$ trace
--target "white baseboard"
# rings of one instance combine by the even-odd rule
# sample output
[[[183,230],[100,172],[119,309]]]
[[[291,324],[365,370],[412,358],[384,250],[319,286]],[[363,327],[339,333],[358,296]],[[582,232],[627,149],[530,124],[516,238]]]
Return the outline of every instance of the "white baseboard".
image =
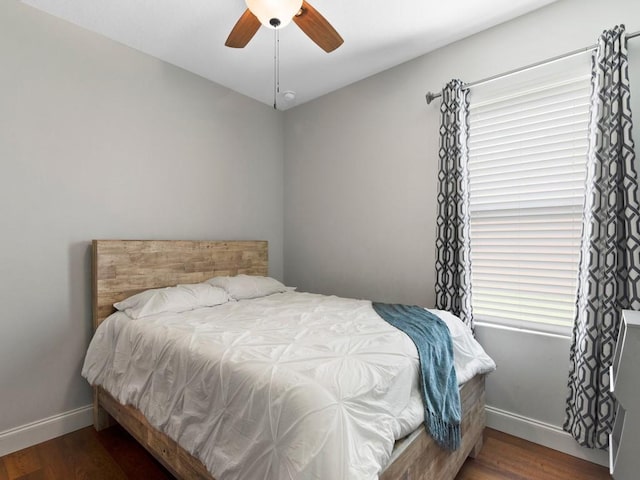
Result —
[[[607,451],[590,449],[582,447],[575,441],[571,435],[563,431],[560,427],[489,406],[486,406],[487,426],[492,428],[524,439],[603,466],[608,466],[609,459]]]
[[[91,405],[82,407],[8,430],[0,432],[0,457],[22,449],[66,434],[93,424],[93,410]]]

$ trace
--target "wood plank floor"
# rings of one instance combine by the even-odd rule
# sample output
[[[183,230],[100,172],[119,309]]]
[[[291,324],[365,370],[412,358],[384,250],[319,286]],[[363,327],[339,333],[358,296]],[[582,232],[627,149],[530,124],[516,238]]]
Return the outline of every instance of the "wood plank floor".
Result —
[[[172,476],[126,433],[117,425],[97,434],[92,426],[0,458],[0,480],[113,480],[173,480]],[[602,480],[610,478],[605,468],[505,434],[486,428],[484,448],[476,460],[468,459],[455,480]]]
[[[478,458],[467,460],[455,480],[603,480],[611,478],[608,472],[608,468],[597,465],[498,431],[486,428],[483,448]]]

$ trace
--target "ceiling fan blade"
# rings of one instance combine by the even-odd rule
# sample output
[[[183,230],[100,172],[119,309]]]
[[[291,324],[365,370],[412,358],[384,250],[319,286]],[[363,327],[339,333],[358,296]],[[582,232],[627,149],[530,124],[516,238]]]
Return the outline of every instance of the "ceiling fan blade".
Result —
[[[328,53],[339,47],[344,41],[338,33],[324,17],[307,2],[303,1],[301,9],[299,13],[293,17],[293,20],[308,37],[324,50]]]
[[[259,29],[261,24],[257,17],[248,9],[242,14],[242,15],[234,26],[225,43],[226,46],[234,48],[241,48],[245,47]]]

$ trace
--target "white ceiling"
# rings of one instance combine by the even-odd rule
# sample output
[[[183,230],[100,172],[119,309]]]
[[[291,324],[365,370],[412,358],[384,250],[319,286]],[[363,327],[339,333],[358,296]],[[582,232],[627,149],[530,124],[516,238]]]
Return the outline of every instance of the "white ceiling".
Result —
[[[344,39],[344,44],[334,52],[327,54],[317,46],[293,23],[280,30],[280,93],[277,107],[283,110],[308,101],[465,37],[558,0],[348,0],[311,0],[311,4],[331,23]],[[245,49],[233,49],[223,46],[228,34],[246,7],[244,0],[21,0],[27,4],[187,70],[269,105],[273,105],[274,71],[274,31],[262,27]],[[287,101],[282,94],[288,90],[296,93],[295,101]]]

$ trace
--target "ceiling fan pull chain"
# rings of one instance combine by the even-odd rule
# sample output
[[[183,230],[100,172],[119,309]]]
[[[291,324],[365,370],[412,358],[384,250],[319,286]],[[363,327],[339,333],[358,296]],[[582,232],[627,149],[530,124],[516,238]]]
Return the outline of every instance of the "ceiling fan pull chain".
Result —
[[[277,111],[277,96],[280,91],[279,56],[279,30],[274,28],[274,95],[273,106]]]

